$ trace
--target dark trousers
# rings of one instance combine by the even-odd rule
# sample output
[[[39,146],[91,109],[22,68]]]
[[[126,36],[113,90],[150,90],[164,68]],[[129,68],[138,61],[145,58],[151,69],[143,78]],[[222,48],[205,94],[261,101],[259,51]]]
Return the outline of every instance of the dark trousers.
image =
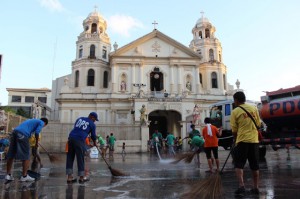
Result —
[[[73,165],[75,157],[76,154],[78,172],[78,176],[84,176],[85,170],[84,166],[85,164],[84,156],[85,154],[85,145],[84,141],[80,140],[77,140],[73,138],[69,138],[68,143],[68,150],[66,164],[66,174],[69,175],[73,174]]]

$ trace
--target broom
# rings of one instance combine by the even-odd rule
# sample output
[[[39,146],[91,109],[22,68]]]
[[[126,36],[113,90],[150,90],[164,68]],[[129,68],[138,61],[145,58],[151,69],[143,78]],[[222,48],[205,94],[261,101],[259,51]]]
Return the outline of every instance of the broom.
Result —
[[[180,154],[176,155],[175,160],[170,163],[175,164],[176,164],[181,161],[184,160],[185,163],[191,163],[194,157],[197,153],[198,152],[186,152],[188,153]]]
[[[110,171],[113,176],[127,176],[129,175],[125,174],[122,172],[116,169],[113,169],[111,166],[103,156],[99,148],[96,146],[96,147],[98,151],[101,155],[102,159],[104,160]]]
[[[40,143],[38,143],[41,148],[46,152],[49,158],[50,162],[55,162],[60,161],[60,158],[54,155],[49,153]]]
[[[195,198],[210,199],[224,198],[222,182],[221,177],[221,175],[226,164],[234,148],[233,145],[225,161],[221,170],[221,171],[211,175],[207,178],[197,183],[192,187],[191,191],[182,195],[181,198],[187,198],[191,199]]]

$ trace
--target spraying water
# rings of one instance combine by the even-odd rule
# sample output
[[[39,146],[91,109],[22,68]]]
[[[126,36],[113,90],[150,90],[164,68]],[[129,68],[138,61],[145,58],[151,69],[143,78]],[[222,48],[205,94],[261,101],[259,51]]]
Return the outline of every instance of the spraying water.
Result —
[[[159,158],[161,161],[161,157],[158,149],[158,145],[156,141],[156,150]]]

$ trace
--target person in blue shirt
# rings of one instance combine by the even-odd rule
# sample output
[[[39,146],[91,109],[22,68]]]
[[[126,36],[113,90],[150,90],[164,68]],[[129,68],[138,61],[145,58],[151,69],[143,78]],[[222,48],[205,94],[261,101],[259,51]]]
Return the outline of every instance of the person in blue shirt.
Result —
[[[93,140],[94,146],[98,147],[97,146],[96,139],[96,127],[94,123],[95,121],[99,121],[97,113],[93,112],[92,112],[87,116],[89,117],[82,117],[78,118],[75,122],[74,127],[71,131],[68,138],[68,149],[66,163],[66,175],[68,176],[67,181],[67,183],[72,183],[77,181],[76,178],[73,178],[73,165],[76,154],[78,172],[78,176],[80,176],[79,181],[79,183],[83,183],[89,180],[88,179],[84,177],[85,173],[85,162],[84,158],[86,149],[85,145],[85,141],[88,135],[90,134],[91,139]]]
[[[39,147],[38,146],[39,139],[39,135],[43,127],[45,127],[48,123],[48,119],[46,118],[42,118],[40,119],[30,119],[25,121],[15,128],[14,129],[11,136],[9,149],[7,155],[7,174],[4,178],[8,181],[10,181],[14,180],[13,176],[11,174],[12,167],[13,165],[14,159],[17,159],[22,161],[22,176],[19,181],[34,181],[35,179],[26,174],[29,168],[30,160],[30,150],[29,139],[34,133],[36,141],[35,144],[35,148]]]

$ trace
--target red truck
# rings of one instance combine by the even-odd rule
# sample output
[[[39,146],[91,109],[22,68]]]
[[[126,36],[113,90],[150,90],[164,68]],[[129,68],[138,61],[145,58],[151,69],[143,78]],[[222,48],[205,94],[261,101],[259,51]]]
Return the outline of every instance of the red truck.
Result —
[[[260,111],[260,115],[262,120],[266,124],[267,128],[263,133],[264,138],[261,144],[270,144],[275,151],[279,148],[284,148],[292,146],[299,148],[300,146],[300,85],[295,87],[284,89],[280,89],[276,91],[266,92],[266,95],[261,97],[261,106],[258,107]]]
[[[276,91],[266,92],[266,95],[261,97],[261,102],[248,101],[245,102],[257,106],[261,117],[264,128],[263,135],[264,139],[260,143],[260,157],[265,157],[266,153],[266,145],[271,145],[274,150],[281,148],[286,148],[293,146],[300,148],[300,86],[296,86],[296,87],[284,89],[280,89]],[[219,138],[219,146],[229,149],[232,146],[233,140],[230,124],[230,119],[231,111],[235,108],[233,100],[226,100],[211,105],[210,117],[212,121],[212,123],[218,127],[222,126],[223,134],[221,138]]]

